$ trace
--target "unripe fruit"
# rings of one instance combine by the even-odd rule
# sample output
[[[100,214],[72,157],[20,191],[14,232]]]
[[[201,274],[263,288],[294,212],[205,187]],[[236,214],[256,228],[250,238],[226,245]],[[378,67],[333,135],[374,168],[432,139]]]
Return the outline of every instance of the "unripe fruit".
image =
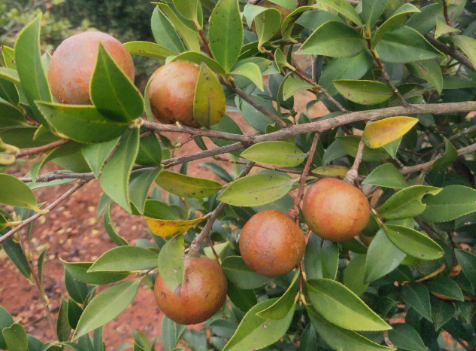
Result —
[[[89,92],[90,81],[96,65],[99,42],[101,42],[116,63],[131,80],[134,81],[134,66],[131,55],[118,40],[106,33],[92,31],[88,31],[80,34],[74,35],[63,41],[52,56],[48,72],[48,79],[51,89],[53,95],[60,103],[85,105],[91,103]]]
[[[369,202],[361,190],[343,181],[332,178],[326,178],[317,182],[309,189],[304,197],[302,209],[305,220],[312,231],[324,239],[336,242],[348,240],[352,238],[363,230],[367,224],[369,219],[370,209]]]
[[[178,122],[184,125],[198,128],[199,124],[193,119],[193,105],[196,86],[199,74],[199,68],[192,63],[180,61],[176,61],[163,66],[156,70],[152,76],[149,91],[149,95],[152,112],[158,121],[165,124],[171,124]]]
[[[197,257],[186,256],[184,266],[184,279],[182,284],[177,291],[171,291],[159,275],[156,280],[154,290],[155,297],[159,307],[166,316],[177,323],[186,325],[202,323],[215,314],[225,303],[227,291],[227,280],[219,264],[215,261],[205,256]]]
[[[239,240],[239,245],[242,257],[246,265],[252,270],[262,275],[274,277],[286,274],[299,264],[303,257],[305,250],[306,243],[302,232],[297,224],[292,221],[288,215],[276,210],[264,210],[254,215],[245,225],[242,230]]]

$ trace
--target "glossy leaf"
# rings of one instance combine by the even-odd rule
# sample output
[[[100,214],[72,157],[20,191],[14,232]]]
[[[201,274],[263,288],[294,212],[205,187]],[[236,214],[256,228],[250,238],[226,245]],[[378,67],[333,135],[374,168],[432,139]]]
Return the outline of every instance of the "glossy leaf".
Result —
[[[361,184],[369,184],[389,188],[398,189],[402,189],[408,186],[406,180],[396,167],[396,166],[391,163],[386,163],[374,169]]]
[[[363,25],[362,21],[361,21],[359,16],[353,7],[348,1],[342,0],[321,0],[320,3],[325,5],[338,12],[353,22],[358,26],[362,27]]]
[[[215,181],[203,178],[191,177],[177,173],[166,171],[162,171],[156,179],[157,185],[167,191],[173,194],[189,198],[202,198],[210,196],[216,193],[223,188],[223,185]]]
[[[22,275],[28,279],[31,279],[31,273],[25,253],[24,253],[20,244],[16,242],[10,237],[2,243],[2,247],[5,252],[12,262]]]
[[[404,302],[408,304],[412,307],[421,315],[425,318],[431,321],[431,312],[430,297],[428,289],[421,283],[416,283],[412,282],[403,286],[402,297]]]
[[[362,0],[362,17],[369,31],[372,26],[379,18],[383,12],[387,4],[387,0]]]
[[[393,91],[385,84],[381,82],[375,81],[353,80],[335,80],[333,83],[339,93],[347,99],[353,102],[365,105],[371,105],[381,103],[389,99],[393,95]]]
[[[156,3],[159,7],[162,12],[167,16],[168,20],[173,26],[172,30],[178,32],[178,33],[185,43],[186,47],[190,50],[200,52],[200,48],[199,39],[195,29],[194,31],[186,25],[177,15],[168,4],[160,3]],[[159,39],[157,43],[161,43],[160,37],[156,39]]]
[[[339,250],[336,244],[328,241],[325,241],[316,235],[312,234],[310,237],[306,246],[306,250],[304,258],[304,265],[306,274],[308,279],[326,278],[335,279],[338,270]]]
[[[471,284],[475,290],[476,286],[476,255],[464,250],[458,249],[455,252],[456,258],[461,267],[462,271],[464,275]]]
[[[245,150],[240,156],[251,161],[267,164],[288,167],[295,167],[302,163],[306,159],[306,155],[298,148],[289,142],[279,141],[270,141],[256,144]]]
[[[26,332],[22,325],[18,324],[19,323],[15,323],[8,327],[2,330],[3,337],[6,343],[7,347],[9,351],[26,351],[28,347],[28,341]]]
[[[254,291],[249,289],[247,290],[237,288],[233,283],[228,283],[228,290],[227,294],[234,306],[238,308],[241,312],[245,313],[251,309],[257,303],[257,299]]]
[[[152,33],[157,43],[176,54],[186,50],[177,32],[174,28],[172,23],[158,7],[156,7],[153,12],[151,23]]]
[[[305,81],[299,78],[288,77],[284,82],[283,89],[283,99],[284,101],[290,98],[299,92],[304,91],[308,89],[312,89],[313,87],[314,86]]]
[[[240,256],[231,256],[222,261],[222,268],[228,280],[232,282],[237,288],[247,290],[254,289],[262,286],[269,282],[272,279],[269,277],[263,276],[249,269],[246,265],[243,260]]]
[[[404,226],[396,225],[392,225],[388,224],[384,229],[387,236],[393,243],[396,246],[402,251],[411,256],[423,260],[433,260],[443,257],[444,251],[437,243],[427,236],[413,229]]]
[[[247,62],[240,65],[232,70],[231,74],[235,76],[242,76],[247,78],[254,84],[262,91],[264,91],[263,80],[261,71],[258,65],[252,62]]]
[[[476,211],[476,190],[463,186],[456,185],[452,186],[448,186],[434,196],[424,200],[426,207],[422,215],[427,220],[437,223],[450,221],[462,216]]]
[[[357,154],[358,148],[360,141],[361,137],[357,136],[345,136],[343,137],[337,137],[336,139],[343,150],[348,154],[354,158]],[[380,162],[385,160],[389,158],[389,156],[387,152],[381,149],[371,149],[365,146],[364,147],[363,154],[362,158],[364,162]]]
[[[144,214],[147,196],[150,189],[155,180],[162,169],[160,166],[156,168],[146,168],[134,171],[130,176],[134,176],[133,180],[130,182],[129,186],[130,198],[133,205],[138,210],[140,214]]]
[[[179,61],[187,61],[195,63],[200,66],[203,62],[210,69],[217,74],[223,77],[226,75],[225,69],[215,60],[206,55],[199,52],[189,51],[184,52],[170,60],[170,62]]]
[[[132,42],[124,43],[124,47],[132,54],[161,60],[165,60],[168,56],[175,55],[175,52],[167,48],[157,44],[149,42],[141,41],[136,41]]]
[[[387,330],[392,328],[365,304],[361,299],[350,290],[343,285],[334,280],[321,278],[319,279],[312,279],[307,281],[307,292],[313,308],[327,320],[333,324],[345,329],[352,330],[366,331]]]
[[[47,210],[42,210],[38,207],[35,196],[28,186],[24,183],[15,177],[4,173],[0,175],[0,184],[3,184],[0,187],[0,203],[6,205],[14,206],[17,207],[28,208],[38,213],[44,214],[50,212]]]
[[[451,39],[456,46],[464,52],[466,56],[470,59],[471,63],[476,67],[476,40],[467,36],[460,35],[456,35],[451,37]]]
[[[292,179],[287,176],[261,173],[259,174],[248,176],[237,180],[229,185],[225,190],[217,199],[221,201],[234,206],[259,206],[274,202],[287,194],[298,179]]]
[[[258,50],[263,51],[262,46],[268,41],[272,40],[276,33],[278,33],[281,23],[281,14],[277,9],[273,8],[265,8],[265,7],[248,4],[244,10],[244,16],[247,20],[249,26],[255,28],[258,39]]]
[[[161,332],[162,340],[165,351],[174,351],[177,344],[186,328],[186,326],[177,324],[168,318],[169,317],[164,316],[161,323]]]
[[[349,262],[347,266],[344,271],[343,284],[358,296],[360,296],[364,293],[368,286],[368,284],[364,282],[365,276],[365,271],[366,255],[355,255]]]
[[[145,217],[144,218],[153,234],[163,237],[169,237],[177,234],[186,232],[188,229],[192,228],[201,222],[205,220],[205,217],[189,220],[174,220],[160,219]]]
[[[173,3],[178,12],[185,18],[194,22],[198,24],[197,13],[197,8],[199,1],[197,0],[173,0]]]
[[[330,21],[323,24],[315,30],[302,46],[300,51],[296,54],[313,54],[340,58],[344,58],[356,56],[364,50],[365,46],[365,42],[358,32],[341,22],[335,21]]]
[[[102,326],[116,317],[131,303],[137,293],[141,279],[133,279],[115,285],[103,291],[91,300],[85,309],[79,321],[73,337],[73,341],[86,334]]]
[[[443,79],[441,67],[439,63],[435,60],[425,60],[411,63],[407,65],[411,73],[417,77],[427,81],[434,87],[439,94],[441,94],[443,87]]]
[[[438,275],[432,279],[428,282],[427,287],[431,293],[440,298],[442,298],[459,301],[464,301],[464,297],[460,287],[455,281],[449,278],[444,276]]]
[[[404,350],[415,351],[426,351],[427,349],[424,344],[418,332],[408,324],[394,324],[392,330],[388,332],[388,336],[391,342],[400,349]]]
[[[107,158],[118,142],[120,138],[117,138],[103,143],[87,145],[82,148],[82,153],[86,161],[93,172],[96,178],[98,178],[101,170]]]
[[[243,41],[243,29],[238,2],[238,0],[220,0],[214,8],[209,20],[209,36],[210,48],[214,58],[228,73],[238,59]]]
[[[223,349],[223,351],[260,349],[263,348],[279,340],[286,332],[293,318],[295,307],[291,308],[284,318],[278,320],[264,319],[257,316],[256,313],[271,306],[278,299],[270,299],[259,303],[247,312],[247,313],[243,318],[234,335],[228,342]]]
[[[392,117],[388,118],[368,124],[365,128],[362,137],[366,146],[373,149],[376,149],[388,144],[398,139],[404,135],[418,122],[418,118],[405,117],[399,116],[401,117]]]
[[[2,330],[11,326],[14,322],[14,321],[12,317],[8,311],[1,306],[0,307],[0,348],[6,351],[7,347],[7,346],[4,338],[2,332]]]
[[[20,85],[20,79],[18,73],[15,69],[0,67],[0,79],[3,79],[7,81],[8,82]]]
[[[85,304],[88,298],[90,291],[87,286],[84,282],[80,281],[71,275],[68,270],[65,269],[64,274],[64,280],[66,289],[70,297],[77,302],[81,304]]]
[[[206,64],[202,63],[200,66],[200,71],[196,85],[193,106],[193,119],[202,126],[209,128],[210,126],[218,123],[224,115],[226,105],[224,92],[219,81],[213,72],[208,68]]]
[[[185,272],[184,263],[185,256],[184,251],[184,235],[179,235],[170,239],[169,239],[161,249],[158,260],[158,273],[168,288],[172,291],[179,291],[183,281]]]
[[[436,195],[441,192],[441,189],[433,187],[416,185],[409,187],[403,189],[391,196],[380,208],[378,212],[384,219],[403,219],[417,216],[421,214],[425,211],[427,205],[421,202],[424,196],[429,194]]]
[[[2,86],[0,80],[0,114],[2,117],[0,120],[0,128],[26,125],[26,121],[21,110],[16,107],[9,102],[1,98],[1,92]]]
[[[37,102],[38,107],[50,124],[58,131],[72,140],[85,143],[102,143],[116,138],[126,131],[129,125],[129,122],[120,122],[108,119],[101,114],[95,107],[89,106],[77,106]]]
[[[66,270],[70,273],[69,274],[77,280],[83,283],[92,284],[96,285],[113,283],[123,279],[130,275],[130,272],[89,272],[89,268],[94,264],[91,262],[68,262],[61,260],[61,262]]]
[[[64,297],[61,297],[61,300],[59,308],[58,317],[56,323],[56,334],[58,338],[59,341],[67,341],[71,332],[71,326],[69,325],[68,316],[68,304]]]
[[[443,156],[437,159],[435,163],[431,166],[432,170],[440,171],[445,169],[450,165],[457,160],[458,156],[458,152],[451,142],[447,139],[445,137],[445,152]]]
[[[134,246],[123,246],[111,249],[98,258],[94,264],[89,268],[88,272],[124,272],[146,270],[156,268],[158,258],[157,254],[150,250]]]
[[[130,174],[132,169],[138,152],[139,144],[139,128],[133,128],[122,138],[119,145],[104,167],[103,171],[99,179],[102,190],[113,200],[126,210],[126,211],[131,212],[129,189],[129,184]]]

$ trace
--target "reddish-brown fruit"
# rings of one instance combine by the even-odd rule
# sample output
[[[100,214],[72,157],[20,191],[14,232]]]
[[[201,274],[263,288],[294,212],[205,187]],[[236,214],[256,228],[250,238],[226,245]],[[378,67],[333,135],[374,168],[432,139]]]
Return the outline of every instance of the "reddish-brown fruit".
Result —
[[[97,57],[98,45],[100,41],[116,63],[131,80],[134,81],[134,66],[131,55],[118,40],[106,33],[89,31],[74,35],[63,41],[52,56],[48,72],[48,79],[51,89],[53,95],[60,103],[86,105],[91,103],[89,92],[90,81],[96,65]]]
[[[180,61],[176,61],[163,66],[156,70],[152,76],[149,91],[149,95],[152,112],[159,122],[166,124],[171,124],[178,122],[184,125],[198,128],[199,124],[193,119],[193,105],[196,85],[199,73],[199,68],[192,63]]]
[[[205,256],[197,257],[186,256],[184,266],[185,270],[183,283],[178,291],[171,291],[159,275],[156,280],[155,284],[154,293],[159,307],[166,316],[177,323],[186,325],[202,323],[215,314],[225,303],[227,291],[227,280],[219,264],[215,261]]]
[[[279,276],[287,273],[299,264],[303,257],[305,250],[306,243],[302,232],[297,224],[292,221],[288,215],[276,210],[264,210],[254,215],[245,225],[242,230],[239,240],[239,245],[242,257],[246,265],[252,270],[260,274],[271,277]]]
[[[309,189],[304,197],[302,209],[305,220],[312,231],[324,239],[336,242],[348,240],[352,238],[363,230],[367,224],[369,219],[370,209],[369,202],[363,193],[357,188],[343,181],[332,178],[326,178],[317,182]]]

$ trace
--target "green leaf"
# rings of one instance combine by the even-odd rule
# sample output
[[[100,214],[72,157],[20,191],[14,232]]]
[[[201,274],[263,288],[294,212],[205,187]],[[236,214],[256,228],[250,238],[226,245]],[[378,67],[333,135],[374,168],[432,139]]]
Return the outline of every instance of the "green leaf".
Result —
[[[291,308],[284,318],[278,320],[264,319],[257,316],[256,313],[269,307],[275,303],[277,299],[270,299],[259,303],[249,310],[242,320],[233,336],[228,342],[223,349],[223,351],[242,350],[255,350],[263,348],[277,341],[285,334],[288,329],[293,317],[295,308]]]
[[[388,336],[391,342],[400,349],[404,350],[415,351],[428,351],[423,342],[423,341],[417,331],[408,324],[394,324],[392,330],[388,332]]]
[[[38,213],[43,214],[48,213],[48,210],[42,210],[38,207],[35,196],[28,186],[24,183],[15,177],[7,174],[0,174],[0,184],[3,184],[0,188],[0,203],[6,205],[17,207],[28,208]]]
[[[253,290],[246,290],[237,288],[233,283],[228,283],[228,290],[227,294],[234,306],[238,308],[241,312],[245,313],[251,309],[257,303],[257,299],[255,294]]]
[[[0,97],[0,115],[3,117],[0,120],[0,128],[26,125],[26,121],[21,110],[16,107],[9,102],[5,100]],[[1,96],[2,89],[1,80],[0,83],[0,96]]]
[[[358,32],[341,22],[335,21],[328,21],[316,29],[301,47],[297,54],[313,54],[341,58],[346,58],[355,56],[361,53],[365,47],[365,42]]]
[[[158,259],[158,272],[164,282],[171,291],[179,291],[183,281],[185,269],[184,268],[184,235],[179,235],[168,240],[161,250]]]
[[[89,292],[88,286],[83,282],[78,280],[70,274],[66,268],[64,274],[65,287],[70,297],[80,304],[85,304],[88,297]]]
[[[98,178],[101,170],[107,158],[118,142],[120,138],[118,138],[102,143],[97,144],[85,145],[81,150],[84,157],[89,166],[93,172],[96,178]]]
[[[165,316],[163,317],[161,324],[161,335],[163,344],[165,351],[171,351],[176,350],[175,348],[182,335],[186,328],[186,326],[177,324]]]
[[[3,338],[2,330],[11,326],[14,322],[13,318],[12,317],[8,311],[1,306],[0,307],[0,349],[6,350],[7,346],[4,337]]]
[[[431,295],[430,300],[432,308],[432,319],[434,326],[435,330],[437,331],[454,317],[456,309],[452,302],[442,300],[435,297]]]
[[[476,190],[463,186],[455,185],[445,187],[441,192],[425,201],[426,208],[422,215],[422,217],[429,221],[437,223],[450,221],[462,216],[476,211]]]
[[[443,296],[443,297],[463,302],[464,301],[464,297],[460,287],[455,281],[449,278],[444,276],[438,275],[432,279],[427,283],[427,287],[431,293],[437,294],[437,297]]]
[[[338,92],[347,99],[353,102],[365,105],[372,105],[381,103],[388,100],[393,94],[392,89],[382,82],[362,80],[334,80],[333,83]]]
[[[246,12],[249,8],[253,7],[258,9],[259,13],[254,16],[254,20],[251,25],[255,27],[258,38],[258,50],[263,51],[262,46],[267,42],[273,39],[276,33],[278,33],[281,23],[281,16],[280,12],[276,9],[272,8],[266,8],[259,6],[251,5],[247,5],[245,9],[245,15],[246,17]]]
[[[156,168],[148,168],[137,170],[132,173],[134,179],[130,182],[129,189],[131,201],[134,206],[140,214],[144,214],[147,196],[150,188],[155,180],[162,169],[160,166]]]
[[[408,186],[406,180],[396,167],[391,163],[386,163],[373,170],[362,183],[366,185],[374,185],[383,187],[396,189],[400,189],[404,188]]]
[[[240,256],[232,256],[225,258],[222,263],[222,268],[228,280],[234,284],[238,289],[242,289],[247,290],[254,289],[262,286],[269,282],[272,279],[269,277],[263,276],[249,269],[246,265],[243,260]]]
[[[296,269],[296,272],[292,281],[285,293],[274,303],[270,306],[261,311],[257,312],[256,315],[264,319],[280,320],[286,316],[295,304],[299,286],[300,271]]]
[[[12,83],[3,79],[0,78],[0,98],[7,101],[8,102],[15,106],[18,106],[20,97],[19,98],[19,93],[16,86]]]
[[[368,286],[368,284],[364,282],[365,272],[366,256],[357,254],[350,260],[347,266],[344,271],[343,284],[358,296],[360,296],[364,293]]]
[[[407,64],[408,68],[412,74],[421,79],[428,81],[435,89],[440,95],[443,88],[443,79],[441,67],[439,63],[435,60],[425,60],[423,61],[419,61]]]
[[[193,119],[202,126],[209,128],[212,125],[217,124],[221,120],[225,113],[226,103],[224,92],[219,81],[213,72],[209,69],[205,63],[201,63],[195,91],[193,106]]]
[[[356,157],[361,137],[357,136],[345,136],[341,137],[337,137],[336,139],[338,143],[345,152],[349,155],[355,158]],[[364,146],[363,154],[362,159],[365,162],[380,162],[385,160],[389,158],[388,154],[385,150],[379,149],[371,149],[366,146]]]
[[[412,307],[421,315],[425,318],[431,321],[431,308],[429,291],[423,284],[419,283],[412,282],[405,285],[402,290],[402,297],[404,302]]]
[[[308,279],[326,278],[335,279],[338,270],[339,254],[339,250],[336,244],[328,241],[325,241],[316,235],[311,235],[306,246],[306,250],[304,258],[304,265],[306,274]]]
[[[16,70],[8,68],[0,67],[0,78],[5,80],[11,83],[18,85],[20,85],[20,79],[18,74]]]
[[[457,36],[451,36],[451,39],[456,46],[461,49],[470,60],[474,67],[476,67],[476,40],[472,38],[465,36],[459,35],[455,35]]]
[[[139,151],[136,159],[136,163],[145,166],[160,166],[162,161],[162,149],[156,135],[152,134],[144,138],[141,138],[140,141]]]
[[[219,0],[213,10],[209,20],[209,36],[210,48],[214,58],[228,73],[238,59],[243,41],[243,25],[241,19],[238,0]]]
[[[222,77],[226,77],[226,72],[224,68],[215,60],[206,55],[199,52],[189,51],[184,52],[170,60],[170,62],[179,61],[187,61],[195,63],[200,66],[203,63],[214,72]]]
[[[69,325],[68,316],[68,304],[62,295],[58,315],[58,316],[56,324],[56,333],[59,341],[67,341],[71,332],[71,326]]]
[[[61,260],[61,262],[70,275],[79,281],[84,283],[97,285],[102,284],[107,284],[111,283],[116,282],[125,278],[131,273],[129,272],[120,272],[116,273],[110,272],[89,272],[89,268],[94,264],[90,262],[68,262]]]
[[[234,68],[231,72],[231,75],[236,76],[242,76],[247,78],[254,84],[262,91],[264,91],[263,80],[261,71],[258,65],[252,62],[247,62]]]
[[[24,27],[18,36],[15,46],[15,59],[22,88],[30,107],[33,112],[34,118],[47,127],[48,123],[35,105],[35,101],[39,101],[52,102],[52,97],[46,76],[41,62],[40,43],[40,34],[41,14]]]
[[[147,270],[157,267],[157,261],[158,257],[157,254],[150,250],[134,246],[122,246],[111,249],[98,258],[96,262],[89,268],[88,273],[95,272],[123,272]]]
[[[372,38],[371,45],[371,49],[374,51],[375,47],[385,34],[397,29],[401,27],[407,20],[409,14],[421,11],[413,5],[409,3],[406,3],[397,9],[398,10],[380,26],[375,33]]]
[[[45,257],[48,250],[48,248],[47,248],[43,250],[38,258],[37,262],[38,270],[38,277],[40,284],[41,287],[43,287],[43,269]]]
[[[223,185],[215,181],[203,178],[191,177],[177,173],[167,171],[163,171],[157,176],[156,181],[157,185],[167,191],[173,194],[189,198],[202,198],[210,196],[216,193],[223,188]]]
[[[366,338],[355,332],[344,329],[334,325],[328,322],[321,316],[309,305],[306,308],[312,323],[319,335],[326,343],[336,350],[368,351],[391,350],[395,350],[385,346],[380,345]]]
[[[113,120],[120,122],[129,122],[140,116],[144,111],[144,101],[139,91],[130,79],[116,63],[100,42],[98,50],[96,67],[91,78],[90,89],[91,100],[100,113]]]
[[[411,186],[403,189],[391,196],[380,208],[378,212],[380,216],[389,220],[410,218],[422,214],[427,206],[426,204],[422,203],[422,197],[428,194],[435,195],[441,192],[442,189],[433,187],[416,185],[417,186]]]
[[[299,78],[288,77],[284,82],[283,91],[283,101],[284,101],[290,98],[300,91],[304,91],[308,89],[312,89],[313,87],[314,86],[305,81]]]
[[[178,12],[185,18],[192,21],[198,25],[197,9],[199,2],[198,0],[173,0],[173,3]]]
[[[273,165],[288,167],[295,167],[302,163],[306,159],[307,155],[302,152],[299,148],[288,142],[280,141],[271,141],[269,142],[264,142],[256,144],[245,150],[240,156],[244,158],[256,162]]]
[[[72,140],[84,143],[102,143],[116,138],[126,131],[129,125],[129,122],[119,122],[111,120],[105,117],[93,106],[79,106],[37,102],[37,106],[51,125],[59,132],[63,134]]]
[[[460,32],[460,30],[452,27],[447,24],[445,20],[440,17],[436,17],[436,23],[435,36],[434,34],[435,39],[436,39],[445,34],[450,33]]]
[[[28,341],[26,332],[24,328],[19,323],[15,323],[8,327],[2,330],[3,337],[6,343],[7,347],[9,351],[26,351],[28,347]]]
[[[163,46],[154,43],[142,41],[136,41],[132,42],[124,43],[124,47],[132,54],[161,60],[165,60],[169,56],[175,55],[175,52]]]
[[[413,229],[403,226],[389,224],[384,229],[388,237],[400,250],[413,257],[423,260],[434,260],[443,257],[444,251],[437,243],[425,235]]]
[[[134,279],[120,283],[105,290],[92,299],[85,309],[79,321],[72,340],[76,340],[80,337],[102,326],[116,317],[132,302],[138,290],[140,282],[140,279]]]
[[[367,124],[362,135],[365,145],[370,148],[375,149],[382,147],[398,140],[410,130],[419,121],[418,119],[404,116],[400,116],[396,117],[392,117],[377,121]]]
[[[362,27],[363,25],[362,21],[361,21],[359,16],[352,5],[347,1],[345,0],[321,0],[320,3],[325,5],[338,12],[347,18],[358,26]]]
[[[472,289],[476,289],[476,256],[468,251],[457,249],[455,251],[456,258],[461,267],[462,271],[464,275],[474,288]]]
[[[163,12],[168,18],[173,27],[183,39],[187,48],[192,51],[200,52],[200,48],[199,39],[197,34],[195,30],[190,29],[174,12],[169,5],[161,3],[156,3]],[[161,39],[159,38],[158,43],[162,44],[161,43]]]
[[[369,31],[374,23],[379,19],[385,8],[388,0],[363,0],[362,3],[362,13],[361,13],[363,21],[364,21],[366,26]]]
[[[340,283],[330,279],[321,278],[308,280],[306,285],[309,298],[313,307],[320,314],[327,320],[333,324],[345,329],[351,330],[368,331],[387,330],[392,328],[366,305],[357,295]]]
[[[292,179],[284,175],[268,174],[262,173],[259,174],[248,176],[237,180],[229,185],[225,190],[217,199],[221,201],[234,206],[259,206],[274,202],[287,194],[291,189],[293,185],[298,179]]]
[[[378,279],[393,271],[402,262],[406,255],[393,244],[388,238],[383,229],[380,229],[371,242],[367,254],[365,272],[365,282],[369,283]]]
[[[123,136],[119,145],[106,164],[99,179],[102,190],[114,201],[130,213],[131,211],[129,191],[129,184],[130,174],[139,149],[139,128],[133,128],[128,131],[128,133]]]
[[[400,27],[400,28],[384,34],[376,46],[376,50],[381,60],[385,62],[394,63],[410,63],[415,61],[439,58],[443,55],[436,49],[418,32],[412,28],[408,27]]]
[[[2,247],[5,252],[23,276],[29,279],[31,278],[31,272],[29,267],[28,262],[22,249],[20,244],[16,242],[10,237],[2,243]]]
[[[445,139],[445,152],[443,156],[437,159],[435,163],[431,166],[431,169],[436,171],[440,171],[445,169],[458,159],[458,152],[451,142],[446,138]]]
[[[157,6],[153,12],[151,23],[152,32],[156,42],[162,46],[176,54],[185,51],[184,46],[172,23]]]

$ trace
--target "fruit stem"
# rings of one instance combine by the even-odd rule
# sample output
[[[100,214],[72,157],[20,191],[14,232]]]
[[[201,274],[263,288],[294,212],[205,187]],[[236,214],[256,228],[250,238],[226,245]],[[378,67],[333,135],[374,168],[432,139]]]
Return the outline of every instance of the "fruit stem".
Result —
[[[362,158],[364,147],[364,141],[362,137],[361,139],[358,146],[358,150],[352,167],[345,176],[344,181],[348,183],[349,184],[353,185],[355,181],[358,177],[358,169],[362,160]]]

